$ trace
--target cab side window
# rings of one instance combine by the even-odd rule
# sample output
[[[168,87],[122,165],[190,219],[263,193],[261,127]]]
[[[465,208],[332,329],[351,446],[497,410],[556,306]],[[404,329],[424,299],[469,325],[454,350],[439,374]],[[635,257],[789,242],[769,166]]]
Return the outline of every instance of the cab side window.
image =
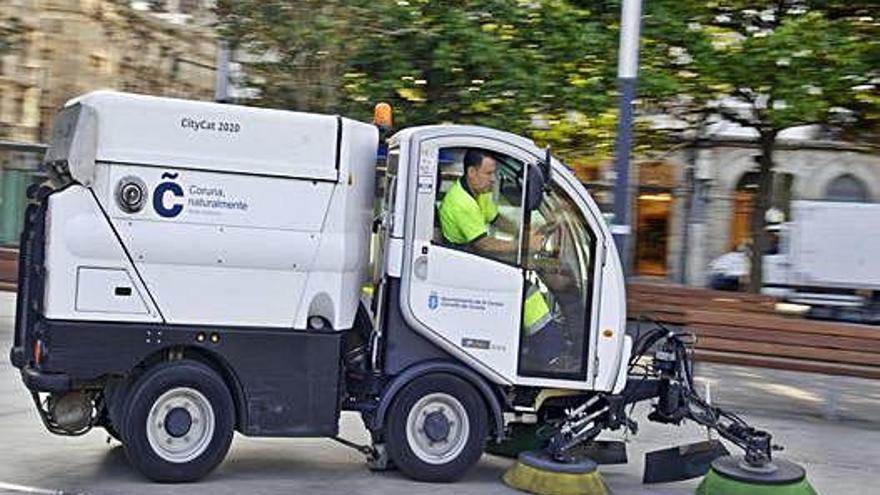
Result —
[[[438,159],[438,175],[436,183],[434,244],[463,250],[509,264],[518,265],[520,254],[519,244],[522,231],[523,212],[522,207],[522,179],[524,166],[522,162],[504,154],[482,149],[478,150],[481,156],[489,157],[495,168],[491,184],[486,192],[474,191],[474,181],[469,181],[464,159],[472,148],[456,147],[440,149]],[[489,242],[481,242],[483,238],[488,238]],[[479,187],[485,184],[475,184]]]

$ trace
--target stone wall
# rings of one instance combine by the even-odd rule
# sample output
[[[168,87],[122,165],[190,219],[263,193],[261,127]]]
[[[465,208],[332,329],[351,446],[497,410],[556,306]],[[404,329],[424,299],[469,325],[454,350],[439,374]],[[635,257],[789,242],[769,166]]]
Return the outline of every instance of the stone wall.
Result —
[[[98,89],[115,89],[149,94],[209,100],[214,97],[216,46],[216,38],[208,23],[207,2],[195,2],[206,7],[199,8],[191,15],[172,12],[154,12],[136,9],[126,2],[95,0],[12,0],[4,3],[3,17],[20,19],[26,29],[25,41],[13,51],[0,58],[0,139],[28,142],[47,141],[54,114],[69,98]],[[169,10],[180,8],[181,2],[169,2]],[[194,2],[185,2],[191,10]]]

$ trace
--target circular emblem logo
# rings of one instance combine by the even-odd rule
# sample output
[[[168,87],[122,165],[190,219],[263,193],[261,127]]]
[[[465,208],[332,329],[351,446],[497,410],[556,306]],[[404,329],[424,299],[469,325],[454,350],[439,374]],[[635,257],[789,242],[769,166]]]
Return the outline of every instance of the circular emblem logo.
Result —
[[[115,195],[118,206],[126,213],[135,213],[142,210],[147,200],[147,191],[145,183],[139,177],[128,176],[123,178],[118,182]]]

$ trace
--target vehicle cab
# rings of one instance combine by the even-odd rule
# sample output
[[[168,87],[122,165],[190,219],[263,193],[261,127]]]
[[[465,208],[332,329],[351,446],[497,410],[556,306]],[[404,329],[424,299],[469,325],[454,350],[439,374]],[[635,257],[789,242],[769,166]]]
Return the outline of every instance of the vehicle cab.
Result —
[[[377,328],[384,329],[387,342],[383,365],[385,373],[394,374],[419,359],[417,349],[435,347],[462,361],[491,383],[502,385],[605,391],[621,390],[625,382],[625,365],[631,344],[625,333],[625,290],[622,270],[610,233],[595,203],[571,172],[555,158],[545,163],[549,154],[529,140],[513,134],[475,126],[439,125],[404,129],[389,140],[380,234],[384,239],[379,268],[384,284],[377,296],[387,298],[387,312],[379,311]],[[480,253],[447,243],[439,227],[438,210],[446,192],[464,173],[462,160],[467,149],[478,149],[494,158],[497,164],[493,196],[499,212],[513,232],[490,229],[489,235],[510,242],[507,252]],[[554,363],[538,369],[523,366],[528,344],[521,329],[525,294],[533,286],[549,300],[553,317],[565,336],[565,350]],[[408,340],[429,341],[431,346],[413,346]]]

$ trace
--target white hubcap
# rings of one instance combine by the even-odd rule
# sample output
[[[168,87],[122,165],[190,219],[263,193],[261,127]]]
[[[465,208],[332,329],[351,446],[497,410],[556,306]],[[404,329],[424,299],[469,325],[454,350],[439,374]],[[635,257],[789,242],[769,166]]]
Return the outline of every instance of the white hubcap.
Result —
[[[406,423],[406,432],[408,444],[415,455],[424,462],[436,465],[448,463],[461,454],[465,447],[469,436],[469,421],[466,410],[459,400],[452,396],[444,393],[433,393],[422,398],[413,406],[408,415]]]
[[[155,401],[147,417],[146,433],[150,446],[157,455],[166,461],[174,463],[185,463],[197,458],[206,450],[212,439],[215,427],[215,416],[210,401],[200,392],[194,389],[181,387],[166,391]]]

